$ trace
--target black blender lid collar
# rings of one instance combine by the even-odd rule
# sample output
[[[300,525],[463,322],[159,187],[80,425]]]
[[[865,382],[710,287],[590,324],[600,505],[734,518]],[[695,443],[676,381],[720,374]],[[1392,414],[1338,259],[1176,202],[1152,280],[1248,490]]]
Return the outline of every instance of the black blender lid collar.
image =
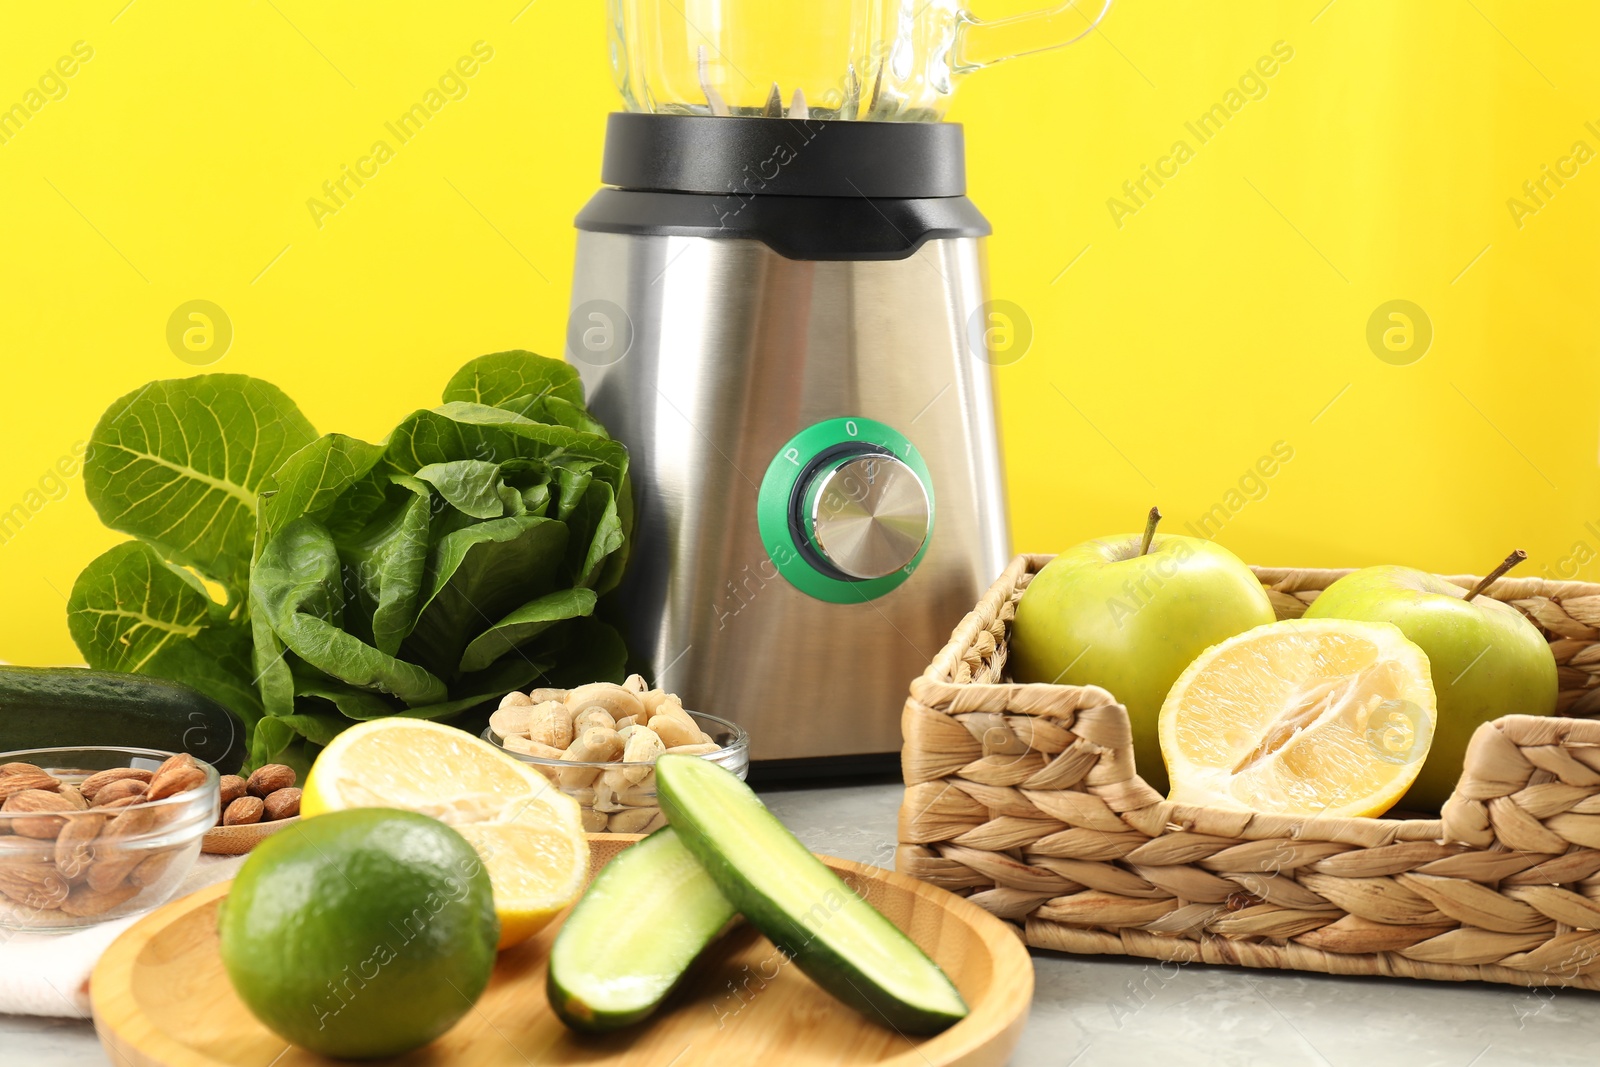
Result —
[[[601,181],[618,189],[722,195],[919,199],[965,196],[964,135],[959,124],[625,113],[609,115]]]

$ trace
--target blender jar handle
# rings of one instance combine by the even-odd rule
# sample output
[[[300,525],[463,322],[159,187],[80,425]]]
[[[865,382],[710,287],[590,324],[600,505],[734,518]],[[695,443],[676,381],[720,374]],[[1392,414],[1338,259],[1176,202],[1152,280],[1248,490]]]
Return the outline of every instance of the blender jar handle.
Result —
[[[1112,0],[1065,0],[1052,6],[1001,19],[984,20],[967,11],[959,12],[960,23],[953,52],[956,72],[963,73],[983,68],[1009,59],[1062,47],[1080,39],[1096,27],[1110,8]]]

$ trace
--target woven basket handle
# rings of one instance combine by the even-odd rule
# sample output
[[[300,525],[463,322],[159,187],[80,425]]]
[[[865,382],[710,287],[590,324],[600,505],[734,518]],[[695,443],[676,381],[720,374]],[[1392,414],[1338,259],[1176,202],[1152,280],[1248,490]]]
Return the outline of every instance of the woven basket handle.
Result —
[[[1585,719],[1508,715],[1479,726],[1466,752],[1463,775],[1442,811],[1445,839],[1485,849],[1498,844],[1508,850],[1561,856],[1573,845],[1600,850],[1600,722]]]

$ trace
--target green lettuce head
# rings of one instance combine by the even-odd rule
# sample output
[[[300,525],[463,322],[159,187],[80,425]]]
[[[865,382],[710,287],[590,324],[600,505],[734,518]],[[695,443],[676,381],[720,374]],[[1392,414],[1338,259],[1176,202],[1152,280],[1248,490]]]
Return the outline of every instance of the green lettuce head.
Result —
[[[253,379],[218,374],[158,384],[115,404],[97,429],[85,467],[90,498],[108,524],[141,538],[92,563],[75,587],[69,621],[91,666],[156,674],[195,685],[234,707],[253,727],[251,763],[279,760],[300,737],[321,746],[352,722],[391,715],[460,720],[512,690],[621,678],[627,654],[616,632],[593,617],[597,602],[621,577],[631,519],[627,453],[585,410],[578,375],[566,364],[520,351],[474,359],[447,384],[440,407],[413,413],[379,445],[332,433],[318,438],[284,394]],[[158,627],[117,625],[129,604],[155,590],[171,605]],[[128,630],[161,641],[156,651],[130,662]],[[175,431],[154,441],[137,430],[165,417]],[[255,404],[226,420],[218,413],[243,397]],[[151,479],[167,486],[151,502]]]

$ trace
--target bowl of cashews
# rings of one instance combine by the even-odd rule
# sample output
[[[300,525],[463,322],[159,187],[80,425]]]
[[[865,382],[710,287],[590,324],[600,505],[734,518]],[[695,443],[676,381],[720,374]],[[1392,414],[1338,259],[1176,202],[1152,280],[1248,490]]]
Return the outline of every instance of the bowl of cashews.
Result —
[[[664,753],[693,754],[717,763],[744,779],[749,771],[749,737],[738,724],[707,714],[686,710],[678,696],[648,687],[640,675],[632,675],[625,683],[596,682],[569,690],[545,688],[507,694],[489,720],[484,739],[535,768],[581,805],[584,829],[591,833],[649,833],[666,823],[657,800],[654,760]]]

